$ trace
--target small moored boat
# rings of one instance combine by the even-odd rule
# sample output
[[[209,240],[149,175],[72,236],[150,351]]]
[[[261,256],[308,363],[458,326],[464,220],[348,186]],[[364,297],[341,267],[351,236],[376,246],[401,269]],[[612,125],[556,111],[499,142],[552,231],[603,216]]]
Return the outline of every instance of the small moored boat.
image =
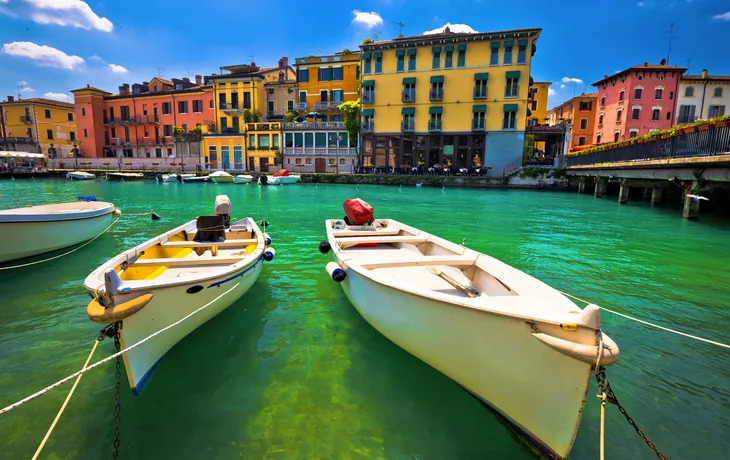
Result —
[[[68,179],[75,180],[92,180],[96,178],[97,177],[93,174],[87,172],[79,171],[68,171],[66,175],[67,180]]]
[[[281,184],[293,184],[301,181],[300,175],[292,175],[287,169],[283,169],[272,175],[267,177],[271,183],[272,178],[278,178]]]
[[[218,183],[229,183],[233,182],[233,176],[225,171],[217,171],[212,173],[208,176],[213,182]]]
[[[216,198],[215,215],[200,217],[137,246],[115,257],[98,268],[85,279],[85,286],[93,297],[87,308],[88,317],[96,323],[119,323],[120,343],[123,348],[134,344],[196,311],[201,310],[181,323],[124,354],[123,358],[130,386],[135,394],[141,394],[161,357],[184,337],[244,295],[258,278],[264,260],[273,260],[274,250],[265,246],[270,240],[259,228],[253,219],[247,218],[230,225],[231,206],[227,196],[221,195]]]
[[[199,183],[206,182],[210,181],[208,176],[198,176],[192,175],[194,176],[190,177],[183,178],[183,182],[188,183]]]
[[[282,182],[280,177],[271,176],[267,175],[263,175],[259,176],[259,181],[258,181],[260,185],[282,185]]]
[[[136,180],[140,180],[144,179],[144,174],[140,173],[116,172],[111,173],[107,173],[107,179],[112,180],[127,181]]]
[[[237,175],[233,177],[233,182],[237,184],[246,184],[251,182],[254,180],[253,176],[249,175]]]
[[[195,174],[187,173],[181,174],[165,174],[157,176],[159,182],[183,182],[190,178],[195,177]]]
[[[373,220],[372,209],[360,200],[347,200],[345,207],[347,219],[326,220],[327,241],[319,247],[324,252],[332,249],[335,261],[328,264],[327,271],[335,281],[341,282],[344,292],[363,318],[394,343],[452,379],[495,411],[517,435],[548,458],[567,458],[579,428],[594,365],[606,366],[618,361],[619,350],[615,343],[601,331],[600,310],[594,304],[581,309],[554,288],[494,258],[390,219]]]
[[[98,235],[110,225],[114,214],[118,212],[112,203],[80,201],[27,207],[0,211],[0,262],[10,261],[60,249],[87,241]]]

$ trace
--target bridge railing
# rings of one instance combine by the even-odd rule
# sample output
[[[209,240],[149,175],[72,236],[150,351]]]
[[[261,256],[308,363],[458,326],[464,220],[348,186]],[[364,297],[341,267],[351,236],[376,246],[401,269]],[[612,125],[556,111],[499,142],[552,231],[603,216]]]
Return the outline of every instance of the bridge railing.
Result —
[[[695,132],[682,134],[667,138],[648,141],[580,155],[571,156],[567,157],[567,167],[592,164],[624,162],[674,158],[709,156],[730,153],[730,126],[723,126]]]

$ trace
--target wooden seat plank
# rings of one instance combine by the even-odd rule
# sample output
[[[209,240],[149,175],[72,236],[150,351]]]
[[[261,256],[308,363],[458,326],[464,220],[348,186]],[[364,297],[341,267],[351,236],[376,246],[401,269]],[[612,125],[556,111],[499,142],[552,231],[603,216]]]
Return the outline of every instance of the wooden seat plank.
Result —
[[[361,264],[362,267],[370,270],[382,268],[396,268],[418,266],[462,266],[467,267],[475,264],[476,259],[463,256],[433,255],[435,256],[422,256],[417,258],[378,262],[366,263]]]
[[[337,238],[348,237],[361,237],[367,235],[387,235],[391,236],[398,235],[402,229],[394,229],[390,230],[386,229],[382,229],[380,230],[347,230],[333,231],[333,236]]]
[[[246,259],[246,257],[188,257],[186,258],[161,258],[139,259],[130,265],[130,267],[170,266],[184,266],[207,265],[232,265]]]
[[[230,239],[219,242],[206,242],[184,241],[179,241],[167,242],[161,245],[164,247],[177,247],[184,248],[207,247],[216,246],[220,248],[233,247],[238,247],[250,245],[259,243],[256,239]]]
[[[370,244],[375,243],[379,244],[398,243],[414,244],[415,245],[424,243],[428,241],[428,237],[414,236],[369,236],[367,237],[351,237],[338,241],[340,245],[343,249],[352,246],[359,244]]]

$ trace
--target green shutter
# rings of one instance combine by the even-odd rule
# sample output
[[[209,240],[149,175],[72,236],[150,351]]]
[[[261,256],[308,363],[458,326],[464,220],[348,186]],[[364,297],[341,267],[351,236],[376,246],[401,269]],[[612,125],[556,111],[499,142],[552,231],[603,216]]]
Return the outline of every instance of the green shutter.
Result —
[[[436,46],[432,47],[432,52],[440,52],[441,50],[441,46]]]
[[[415,49],[408,49],[408,50],[407,54],[410,55],[415,55],[417,54],[417,50]]]
[[[491,48],[500,48],[500,42],[498,41],[495,41],[491,42]]]
[[[364,116],[373,116],[374,114],[374,109],[364,109],[366,110],[362,110],[361,115]]]
[[[460,51],[466,51],[467,44],[460,44],[457,46],[457,50]]]
[[[504,42],[504,46],[506,47],[510,47],[514,46],[514,41],[512,40],[505,40]]]
[[[486,111],[486,105],[474,105],[473,108],[473,112],[476,113],[485,113]]]
[[[430,78],[430,82],[433,83],[443,83],[444,81],[444,76],[431,76]]]
[[[416,84],[416,78],[414,77],[405,77],[407,78],[403,78],[402,83],[405,84]]]
[[[374,86],[375,82],[375,80],[363,80],[362,82],[362,86],[365,87],[369,87]]]
[[[369,52],[365,52],[367,53],[363,53],[362,56],[363,59],[370,59],[371,57],[371,53]]]
[[[504,104],[504,111],[507,112],[517,112],[518,110],[518,104]]]
[[[489,73],[483,72],[485,73],[476,73],[475,76],[475,81],[484,80],[488,80],[489,76]]]
[[[440,106],[436,106],[434,107],[430,107],[429,110],[429,114],[441,114],[442,112],[442,107]]]
[[[405,54],[405,50],[401,49],[400,50],[396,50],[396,56],[404,56]]]
[[[411,107],[406,107],[402,108],[402,115],[415,115],[415,108]]]
[[[447,52],[453,52],[454,50],[454,46],[452,45],[448,45],[444,47],[444,51]]]
[[[377,59],[378,58],[382,58],[382,52],[375,52],[374,54],[373,52],[373,57]]]
[[[528,44],[528,40],[524,39],[520,40],[518,42],[519,47],[520,46],[526,46]]]
[[[506,73],[506,78],[520,78],[520,71],[509,71],[507,72]]]
[[[529,85],[532,86],[533,86],[535,82],[534,81],[533,77],[531,76],[530,75],[529,81]]]

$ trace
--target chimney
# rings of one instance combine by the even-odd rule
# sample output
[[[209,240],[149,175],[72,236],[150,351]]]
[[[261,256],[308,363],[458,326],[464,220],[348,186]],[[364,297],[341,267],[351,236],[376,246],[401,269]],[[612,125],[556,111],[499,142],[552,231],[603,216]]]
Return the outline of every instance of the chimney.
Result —
[[[648,62],[645,62],[644,65],[644,67],[648,67]]]
[[[279,61],[279,68],[284,68],[289,66],[289,64],[288,57],[284,56],[286,57],[282,57]]]
[[[189,83],[190,83],[190,79],[186,77],[185,76],[182,80],[184,81],[182,82]]]
[[[195,75],[195,82],[197,86],[201,86],[202,84],[202,76],[200,75]]]
[[[12,96],[7,96],[7,102],[12,102],[14,101],[14,97]]]
[[[278,77],[278,79],[279,83],[283,83],[285,80],[285,73],[283,72],[279,72]]]
[[[701,75],[701,77],[706,79],[709,76],[708,71],[707,69],[703,69]]]

